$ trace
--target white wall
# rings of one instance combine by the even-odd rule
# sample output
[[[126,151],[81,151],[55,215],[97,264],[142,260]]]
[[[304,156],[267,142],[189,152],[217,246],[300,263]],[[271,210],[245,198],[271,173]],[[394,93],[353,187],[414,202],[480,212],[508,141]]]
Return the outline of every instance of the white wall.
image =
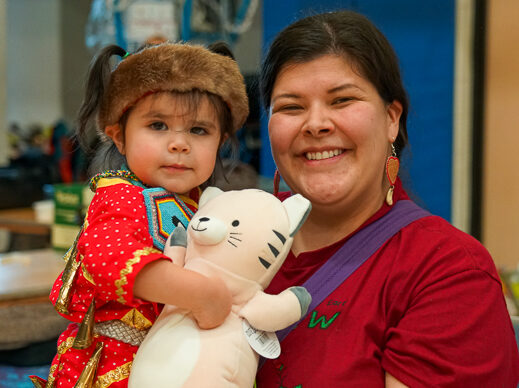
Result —
[[[6,83],[7,75],[5,50],[6,52],[6,19],[7,21],[6,12],[6,0],[0,0],[0,166],[6,165],[8,161],[7,156],[8,149],[7,144],[7,136],[6,125],[7,121],[6,116],[6,93],[7,95]]]
[[[258,5],[250,26],[238,39],[233,49],[234,54],[239,65],[241,72],[246,75],[249,74],[253,74],[258,73],[261,59],[261,51],[263,32],[262,19],[263,7],[262,0],[258,0]]]
[[[23,126],[28,124],[37,123],[45,125],[51,125],[62,116],[61,91],[61,67],[60,8],[58,0],[7,0],[7,45],[6,49],[7,59],[7,123],[17,122]]]
[[[475,7],[474,0],[456,0],[456,30],[455,53],[454,100],[453,145],[452,204],[452,224],[465,232],[470,232],[472,217],[471,213],[473,184],[472,179],[472,151],[471,147],[472,141],[473,124],[472,120],[473,114],[473,82],[474,56],[473,48]]]

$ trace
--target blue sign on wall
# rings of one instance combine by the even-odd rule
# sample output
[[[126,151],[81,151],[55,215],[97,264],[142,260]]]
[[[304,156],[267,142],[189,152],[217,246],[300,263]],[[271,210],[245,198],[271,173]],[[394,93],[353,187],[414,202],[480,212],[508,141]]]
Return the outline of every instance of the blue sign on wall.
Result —
[[[263,0],[264,48],[268,46],[277,33],[293,21],[313,13],[341,9],[350,9],[363,14],[372,20],[386,36],[393,46],[400,60],[402,75],[410,100],[410,110],[408,120],[409,146],[402,159],[402,179],[410,196],[433,213],[450,220],[451,214],[453,112],[455,4],[452,0],[421,1],[409,0],[341,0],[332,0],[320,1],[318,6],[315,0],[295,0],[291,1]],[[262,115],[262,126],[261,174],[272,178],[275,167],[268,144],[267,117]]]

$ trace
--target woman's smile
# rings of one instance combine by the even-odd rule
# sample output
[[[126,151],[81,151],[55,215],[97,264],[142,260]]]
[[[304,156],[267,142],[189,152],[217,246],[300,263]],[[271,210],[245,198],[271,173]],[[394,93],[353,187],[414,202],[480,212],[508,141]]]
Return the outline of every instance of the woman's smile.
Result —
[[[314,152],[308,151],[304,153],[305,156],[307,160],[320,160],[333,158],[337,156],[342,154],[345,150],[336,148],[337,149],[333,149],[322,151],[318,151]]]

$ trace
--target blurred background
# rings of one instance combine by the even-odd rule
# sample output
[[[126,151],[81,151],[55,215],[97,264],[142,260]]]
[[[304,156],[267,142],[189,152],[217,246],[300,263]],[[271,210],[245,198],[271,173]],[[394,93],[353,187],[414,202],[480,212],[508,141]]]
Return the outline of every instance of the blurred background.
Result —
[[[247,82],[252,114],[240,135],[240,158],[247,173],[257,172],[260,186],[273,176],[274,168],[266,135],[266,118],[257,96],[257,72],[265,49],[278,31],[294,20],[312,13],[344,8],[361,12],[373,20],[388,37],[399,55],[405,85],[410,95],[409,133],[411,146],[404,158],[403,179],[416,200],[432,212],[446,218],[485,243],[499,264],[516,266],[519,241],[515,236],[519,230],[519,183],[516,174],[518,133],[514,129],[518,121],[519,85],[519,55],[517,51],[519,4],[516,0],[446,0],[417,2],[410,0],[325,0],[317,2],[306,0],[77,0],[0,0],[0,128],[0,208],[26,207],[52,193],[44,184],[82,182],[87,161],[70,139],[76,113],[82,98],[84,77],[91,59],[100,48],[109,43],[116,43],[131,51],[151,37],[206,43],[224,39],[231,45]]]
[[[239,162],[226,181],[219,182],[222,188],[259,187],[270,191],[275,167],[271,157],[266,128],[266,116],[258,100],[257,77],[263,54],[277,32],[296,19],[313,13],[344,8],[357,11],[369,17],[391,41],[400,59],[404,82],[410,96],[411,106],[408,125],[410,145],[404,156],[402,177],[409,192],[419,204],[477,238],[488,248],[513,294],[519,260],[519,151],[519,70],[519,2],[515,0],[313,0],[0,0],[0,252],[8,254],[53,248],[64,249],[75,234],[81,211],[88,204],[89,194],[84,190],[88,160],[71,138],[75,124],[74,119],[82,98],[84,80],[89,63],[97,51],[106,44],[115,43],[131,51],[152,38],[207,44],[217,40],[228,41],[247,82],[251,114],[240,134]],[[34,257],[33,253],[16,260],[0,259],[0,283],[7,273],[8,263],[25,262],[16,273],[26,277]],[[61,199],[69,199],[76,194],[75,216],[66,218],[66,205]],[[19,300],[6,284],[3,300]]]

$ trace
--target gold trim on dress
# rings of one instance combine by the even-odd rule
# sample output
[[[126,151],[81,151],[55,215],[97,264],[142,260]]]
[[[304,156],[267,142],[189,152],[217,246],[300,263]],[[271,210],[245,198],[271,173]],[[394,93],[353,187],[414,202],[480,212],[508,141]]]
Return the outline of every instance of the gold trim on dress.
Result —
[[[72,347],[75,337],[71,336],[70,336],[58,346],[57,352],[59,355],[63,354]]]
[[[54,387],[54,383],[55,379],[54,373],[56,370],[58,366],[58,364],[53,364],[55,365],[52,365],[49,371],[49,373],[46,386],[45,388],[50,388]]]
[[[92,343],[94,325],[95,303],[93,299],[87,311],[84,316],[83,320],[80,325],[72,346],[73,348],[78,349],[84,349],[89,347]]]
[[[113,383],[121,381],[129,378],[132,363],[131,361],[118,367],[112,370],[101,376],[98,376],[95,383],[93,387],[96,388],[104,388],[108,387]]]
[[[29,377],[35,388],[46,388],[47,384],[43,385],[37,377],[29,376]]]
[[[87,229],[89,225],[88,218],[88,212],[90,209],[90,204],[89,204],[83,220],[83,228],[81,229],[85,230]]]
[[[133,258],[128,260],[125,268],[121,269],[120,274],[120,279],[115,280],[116,291],[116,295],[119,295],[117,300],[119,303],[126,304],[127,302],[123,295],[127,293],[122,287],[128,283],[127,275],[132,273],[134,265],[140,262],[142,256],[146,256],[155,253],[162,253],[153,247],[146,247],[142,249],[136,250],[133,254]]]
[[[67,252],[64,257],[66,264],[61,276],[62,284],[60,288],[59,294],[55,304],[55,309],[62,314],[69,314],[68,309],[71,296],[71,291],[82,257],[78,260],[76,260],[77,256],[77,247],[78,241],[84,229],[84,225],[82,225],[71,247]]]
[[[54,365],[52,365],[49,371],[46,388],[50,388],[54,387],[55,378],[54,374],[59,365],[61,371],[63,367],[60,360],[62,355],[71,348],[74,341],[75,337],[70,336],[59,345],[57,349],[57,358]]]
[[[142,313],[135,308],[131,308],[133,309],[127,312],[120,320],[126,324],[140,330],[144,330],[148,329],[152,326],[152,322],[145,317]]]
[[[84,278],[88,281],[95,286],[96,285],[93,277],[88,271],[83,263],[81,263],[81,268]]]
[[[98,190],[96,189],[112,186],[118,184],[134,185],[131,182],[126,179],[115,177],[106,177],[99,179],[99,180],[96,185],[95,189]]]
[[[61,277],[62,283],[55,305],[55,309],[59,312],[63,314],[69,314],[68,307],[70,302],[71,294],[71,289],[73,285],[76,274],[80,264],[80,262],[75,259],[75,257],[70,256]]]
[[[95,350],[92,356],[87,363],[74,387],[75,388],[92,388],[93,386],[95,376],[101,355],[102,350],[104,345],[103,342],[97,342]]]

